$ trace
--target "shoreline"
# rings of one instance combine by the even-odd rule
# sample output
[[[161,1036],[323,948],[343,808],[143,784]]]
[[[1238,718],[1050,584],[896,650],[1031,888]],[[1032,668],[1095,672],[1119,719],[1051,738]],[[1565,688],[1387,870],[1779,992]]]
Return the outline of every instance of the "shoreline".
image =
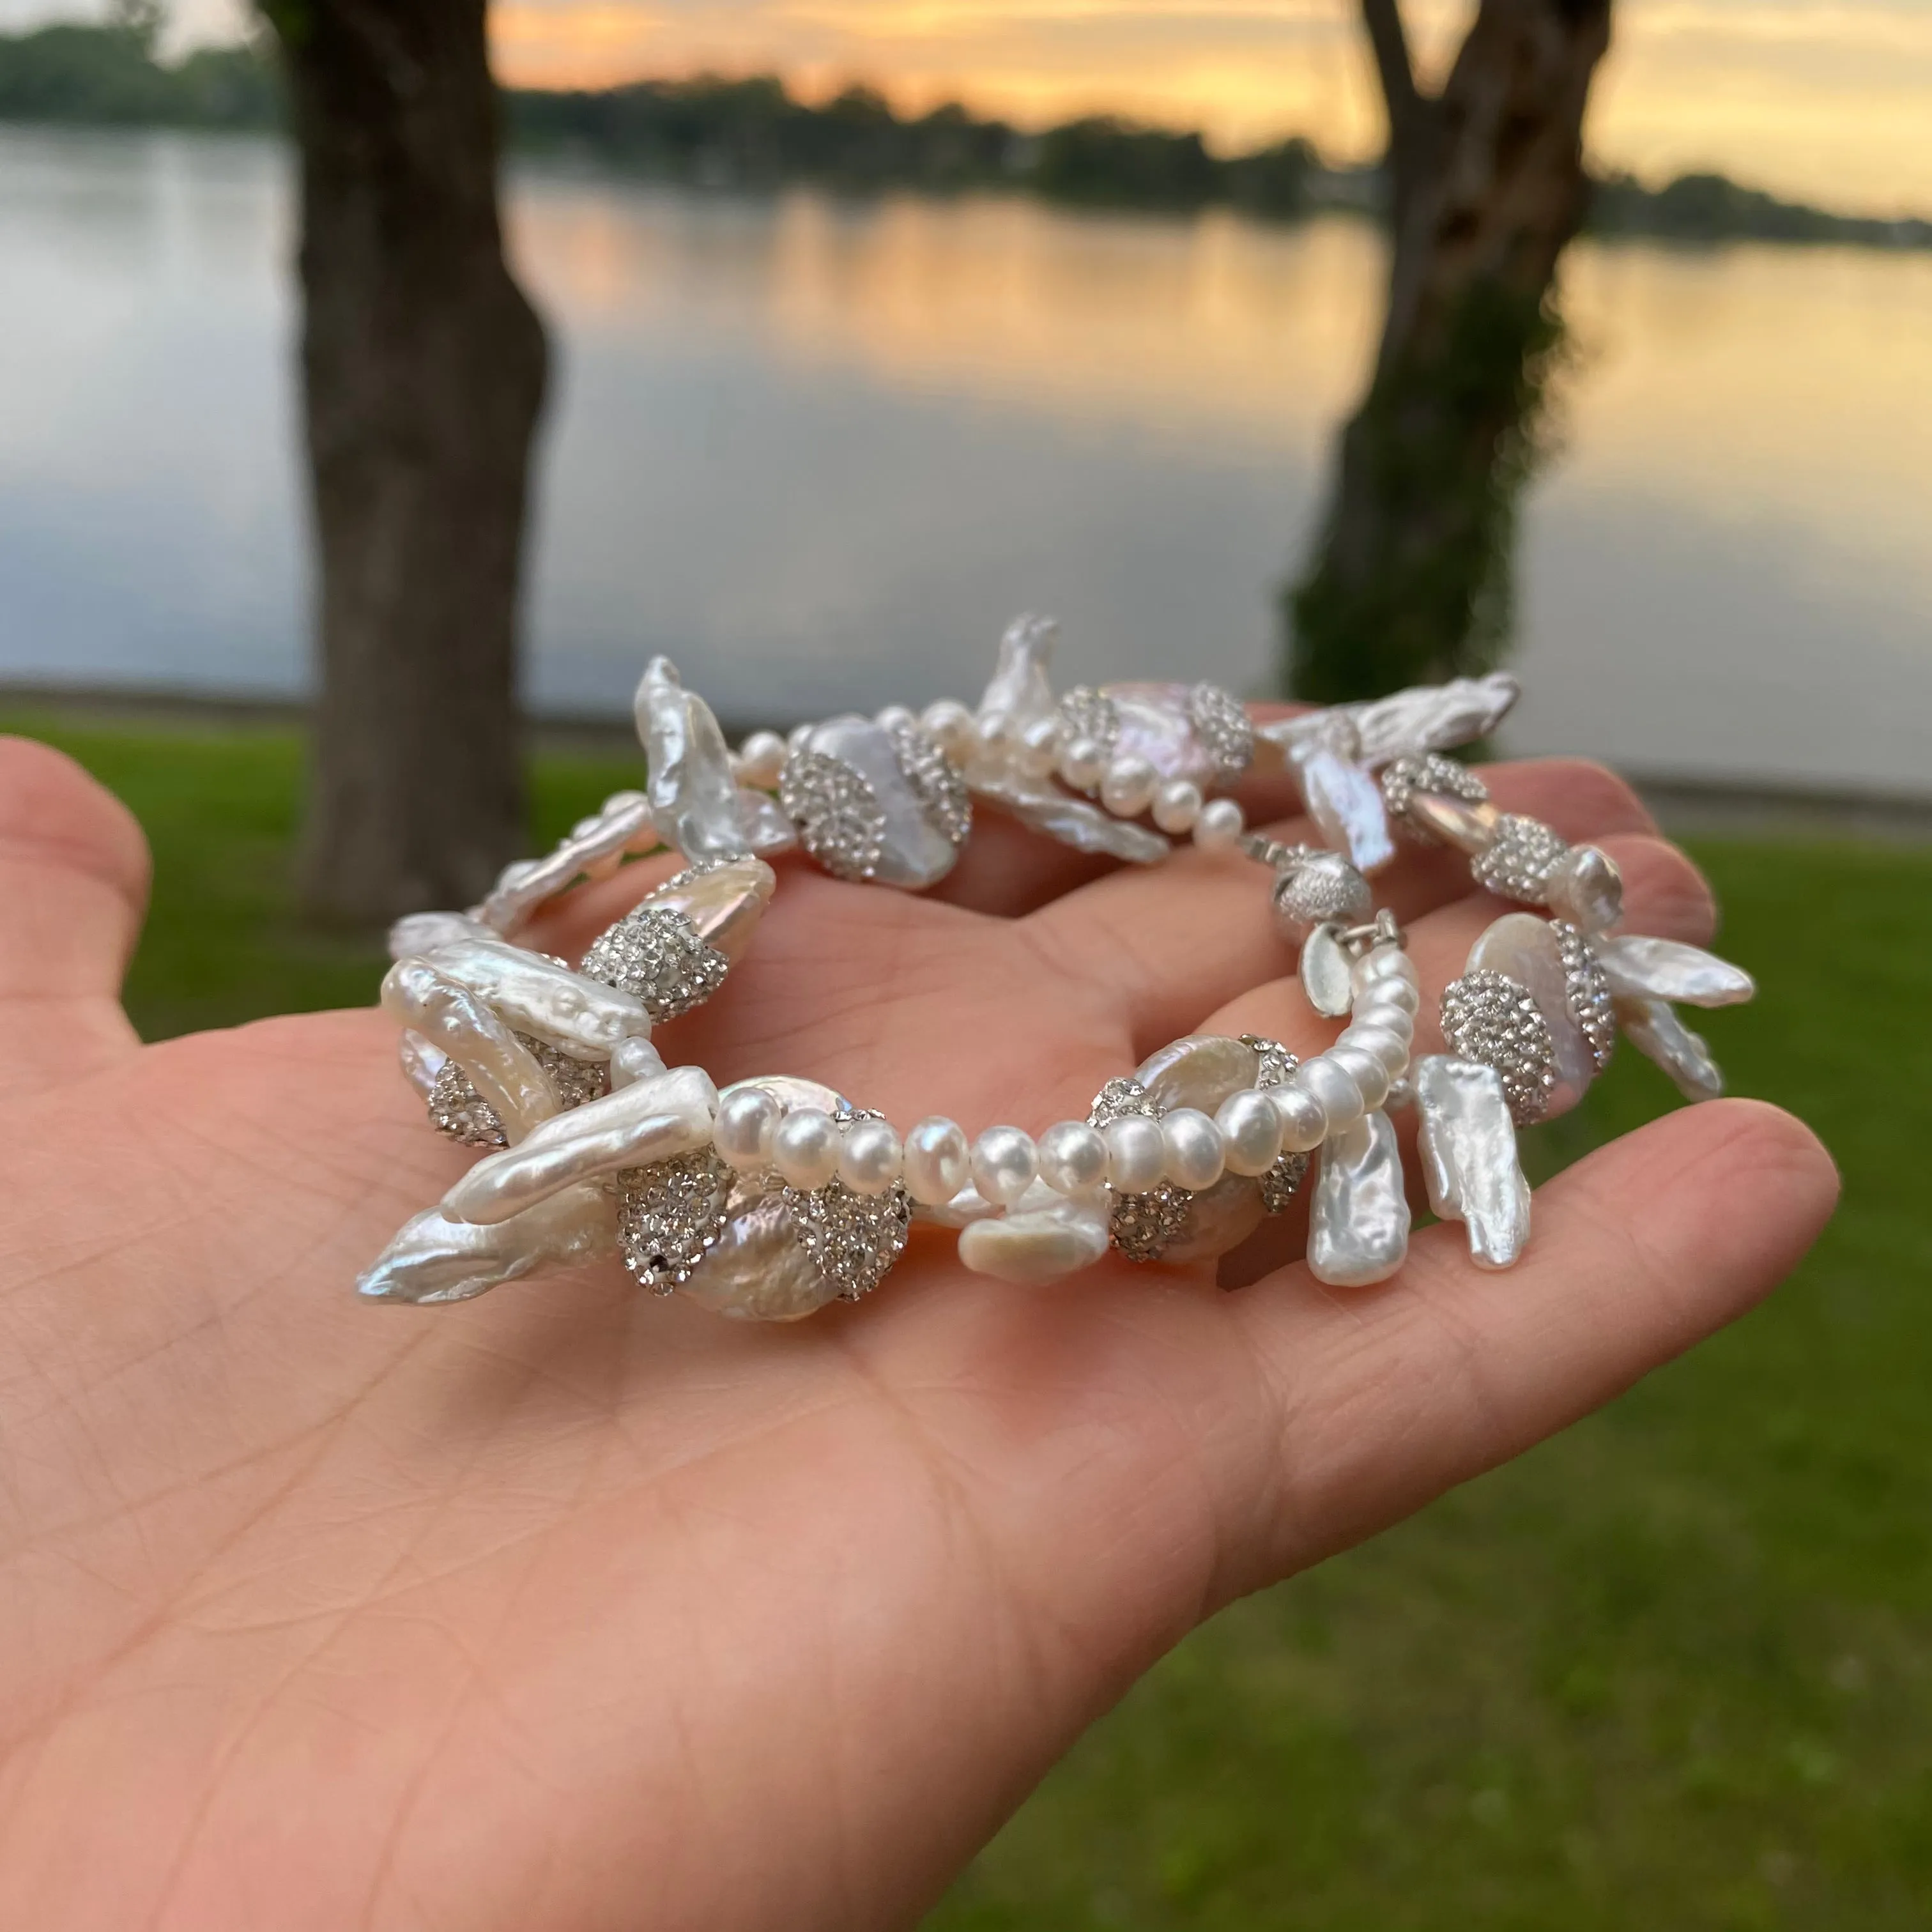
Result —
[[[1627,777],[1667,830],[1684,834],[1853,837],[1912,843],[1932,842],[1932,791],[1921,794],[1814,784],[1768,778],[1717,778],[1624,769]],[[40,712],[80,723],[136,728],[302,730],[310,709],[305,702],[265,694],[228,697],[152,688],[0,680],[0,730],[8,716]],[[531,750],[616,758],[638,756],[637,739],[628,719],[614,714],[542,713],[526,717]],[[754,721],[720,716],[726,736],[735,742],[757,726]]]

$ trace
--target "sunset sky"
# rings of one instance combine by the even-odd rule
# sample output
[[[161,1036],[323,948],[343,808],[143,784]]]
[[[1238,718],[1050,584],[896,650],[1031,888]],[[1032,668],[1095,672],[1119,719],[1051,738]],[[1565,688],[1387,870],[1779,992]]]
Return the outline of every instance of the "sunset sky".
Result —
[[[880,86],[902,106],[922,106],[951,98],[1031,124],[1103,108],[1207,130],[1219,146],[1251,144],[1287,131],[1307,132],[1334,157],[1364,158],[1379,143],[1380,115],[1352,0],[495,0],[490,19],[500,75],[524,86],[602,85],[645,74],[779,70],[814,93],[860,76]],[[1617,0],[1616,46],[1594,102],[1588,135],[1598,160],[1656,178],[1706,166],[1790,195],[1877,213],[1932,211],[1932,0]],[[1451,45],[1470,0],[1406,0],[1414,40],[1438,61]],[[178,33],[199,37],[232,29],[239,0],[174,0]],[[85,8],[85,0],[0,0],[0,22]]]

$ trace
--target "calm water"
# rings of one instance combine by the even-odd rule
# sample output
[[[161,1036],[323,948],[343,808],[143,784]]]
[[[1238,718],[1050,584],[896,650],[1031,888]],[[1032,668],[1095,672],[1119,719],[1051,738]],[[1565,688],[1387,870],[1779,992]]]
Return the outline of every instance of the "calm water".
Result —
[[[1001,622],[1024,607],[1063,617],[1066,679],[1190,668],[1252,689],[1268,676],[1272,588],[1307,540],[1332,427],[1358,385],[1376,319],[1379,244],[1358,224],[1268,230],[1218,214],[1190,222],[1083,218],[1006,200],[842,206],[808,193],[744,202],[609,182],[526,175],[513,190],[514,249],[557,338],[558,384],[544,454],[530,630],[530,695],[541,709],[620,708],[646,653],[667,650],[728,715],[782,716],[976,689]],[[1530,504],[1520,574],[1526,701],[1515,742],[1591,750],[1653,772],[1732,774],[1932,790],[1932,259],[1752,247],[1699,254],[1626,246],[1578,250],[1569,298],[1583,353],[1566,404],[1564,452]],[[302,516],[290,397],[289,190],[283,157],[266,143],[0,131],[0,675],[285,693],[304,686]]]

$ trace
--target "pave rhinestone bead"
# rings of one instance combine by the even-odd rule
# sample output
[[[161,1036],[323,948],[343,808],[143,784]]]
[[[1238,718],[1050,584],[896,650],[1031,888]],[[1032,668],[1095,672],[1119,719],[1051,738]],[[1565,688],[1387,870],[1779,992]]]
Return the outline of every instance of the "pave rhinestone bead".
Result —
[[[860,881],[872,879],[878,866],[886,828],[886,815],[871,783],[843,760],[802,749],[791,753],[781,774],[778,796],[784,812],[800,828],[802,842],[810,856],[836,876]]]
[[[490,1149],[502,1149],[509,1144],[496,1111],[482,1099],[461,1066],[446,1059],[437,1072],[427,1100],[429,1118],[436,1131],[463,1144]],[[608,1077],[604,1066],[578,1060],[530,1035],[518,1033],[514,1036],[533,1055],[550,1078],[563,1111],[601,1096],[608,1089]]]
[[[1210,682],[1203,682],[1193,686],[1188,694],[1188,712],[1195,733],[1214,764],[1216,782],[1230,788],[1245,774],[1254,756],[1254,732],[1244,706],[1226,690]]]
[[[910,1199],[902,1182],[893,1182],[883,1193],[862,1196],[836,1178],[824,1186],[807,1192],[788,1186],[782,1191],[798,1244],[823,1275],[836,1285],[839,1299],[856,1302],[876,1287],[896,1262],[907,1244],[910,1220]]]
[[[1113,700],[1094,686],[1084,685],[1072,688],[1060,700],[1056,715],[1063,728],[1063,742],[1084,739],[1097,747],[1103,762],[1119,735],[1121,722],[1119,711]]]
[[[644,1168],[620,1171],[611,1178],[619,1199],[619,1245],[626,1267],[638,1280],[658,1294],[668,1294],[688,1281],[723,1232],[735,1175],[711,1148],[704,1148]]]
[[[1435,835],[1420,826],[1410,815],[1411,801],[1417,791],[1460,799],[1472,805],[1486,802],[1490,796],[1486,785],[1468,766],[1437,752],[1404,754],[1384,769],[1380,780],[1384,803],[1391,820],[1405,836],[1421,842],[1436,843]]]
[[[1131,1259],[1144,1262],[1158,1260],[1166,1249],[1185,1232],[1190,1220],[1190,1198],[1183,1190],[1163,1182],[1148,1190],[1125,1193],[1108,1185],[1112,1204],[1111,1231],[1114,1245]],[[1140,1082],[1130,1077],[1118,1077],[1106,1082],[1096,1097],[1088,1117],[1088,1125],[1102,1129],[1112,1120],[1132,1114],[1157,1120],[1160,1111]]]
[[[725,956],[707,943],[684,914],[670,907],[645,902],[610,927],[586,951],[580,970],[584,976],[640,999],[654,1023],[664,1023],[695,1008],[716,992],[726,978],[730,963]],[[695,875],[695,867],[679,874],[670,884],[680,884]]]
[[[910,721],[896,721],[886,726],[899,767],[928,819],[956,848],[964,845],[971,830],[971,804],[964,778],[931,733]]]
[[[1448,984],[1441,997],[1441,1025],[1444,1040],[1456,1057],[1493,1067],[1502,1078],[1513,1120],[1519,1126],[1529,1124],[1544,1115],[1556,1080],[1553,1042],[1548,1024],[1531,994],[1518,982],[1498,973],[1478,970]]]
[[[1309,1152],[1287,1151],[1259,1178],[1264,1209],[1270,1216],[1283,1213],[1304,1181],[1311,1162]],[[1278,1040],[1247,1033],[1240,1036],[1244,1042],[1256,1051],[1258,1064],[1253,1086],[1264,1091],[1282,1085],[1300,1064],[1298,1058]]]
[[[1546,904],[1550,877],[1570,850],[1567,842],[1542,822],[1517,814],[1504,814],[1498,819],[1492,839],[1486,850],[1471,859],[1471,872],[1478,885],[1498,896],[1534,904]]]
[[[1576,926],[1563,920],[1550,922],[1557,940],[1570,1013],[1588,1041],[1599,1074],[1611,1061],[1616,1038],[1616,1020],[1612,996],[1603,965],[1589,942]]]

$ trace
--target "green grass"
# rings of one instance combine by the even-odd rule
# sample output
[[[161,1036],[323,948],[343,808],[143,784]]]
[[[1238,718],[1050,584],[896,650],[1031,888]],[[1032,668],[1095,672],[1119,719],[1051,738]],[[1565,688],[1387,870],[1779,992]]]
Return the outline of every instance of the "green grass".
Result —
[[[1726,950],[1760,974],[1761,999],[1707,1028],[1737,1090],[1778,1100],[1814,1124],[1845,1168],[1844,1209],[1799,1276],[1766,1308],[1567,1435],[1318,1572],[1236,1606],[1180,1648],[1082,1742],[933,1915],[928,1932],[1287,1928],[1299,1932],[1610,1932],[1799,1928],[1918,1932],[1932,1922],[1932,1226],[1922,1166],[1932,1140],[1932,1052],[1919,1017],[1932,951],[1932,853],[1901,849],[1730,841],[1697,846],[1726,906]],[[130,801],[148,828],[158,860],[154,915],[130,979],[130,1008],[150,1036],[279,1010],[369,998],[382,962],[374,952],[303,934],[286,896],[299,752],[292,736],[100,728],[14,718],[74,753]],[[1549,1158],[1562,1159],[1670,1104],[1663,1081],[1626,1052],[1578,1120],[1546,1130]],[[538,830],[552,834],[635,770],[554,759],[537,768]]]

